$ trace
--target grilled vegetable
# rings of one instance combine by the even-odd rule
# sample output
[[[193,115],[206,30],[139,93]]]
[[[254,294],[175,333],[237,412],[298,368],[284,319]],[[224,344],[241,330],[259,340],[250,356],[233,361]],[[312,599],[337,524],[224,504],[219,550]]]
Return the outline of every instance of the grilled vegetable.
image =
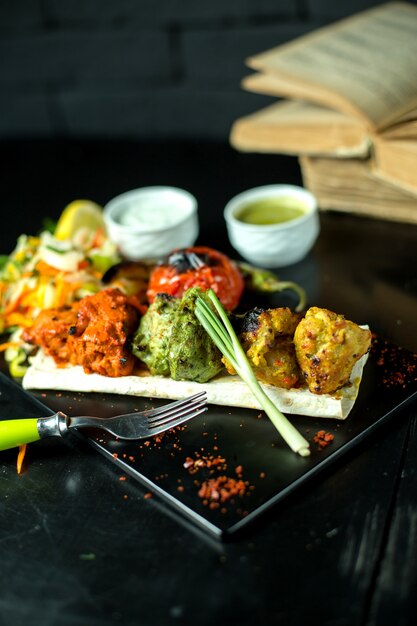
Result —
[[[239,303],[244,287],[243,278],[235,263],[224,254],[211,248],[199,246],[176,251],[171,254],[159,265],[155,267],[151,274],[147,294],[149,302],[153,302],[157,294],[164,293],[180,298],[188,288],[199,287],[205,291],[211,287],[215,292],[225,308],[229,310],[235,309]]]
[[[245,285],[247,289],[266,294],[277,293],[287,290],[294,291],[299,300],[295,310],[296,312],[303,311],[306,305],[307,297],[304,289],[299,285],[292,281],[282,281],[276,274],[271,271],[256,267],[249,264],[238,261],[237,265],[244,279]]]

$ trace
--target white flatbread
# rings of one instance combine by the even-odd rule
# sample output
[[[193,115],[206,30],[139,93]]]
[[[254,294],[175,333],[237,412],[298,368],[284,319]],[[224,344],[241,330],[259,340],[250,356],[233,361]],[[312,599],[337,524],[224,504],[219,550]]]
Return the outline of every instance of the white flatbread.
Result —
[[[238,376],[221,375],[204,384],[186,381],[175,381],[169,378],[147,374],[113,378],[95,374],[86,374],[81,366],[69,366],[59,369],[52,358],[39,351],[33,360],[23,379],[23,388],[28,389],[56,390],[89,392],[100,392],[154,398],[181,399],[203,390],[207,392],[208,402],[213,404],[262,410],[260,406],[247,385]],[[316,395],[304,388],[287,390],[262,383],[263,388],[280,410],[285,413],[327,418],[345,419],[351,410],[357,397],[363,369],[367,359],[367,354],[355,364],[350,377],[350,383],[333,395]]]

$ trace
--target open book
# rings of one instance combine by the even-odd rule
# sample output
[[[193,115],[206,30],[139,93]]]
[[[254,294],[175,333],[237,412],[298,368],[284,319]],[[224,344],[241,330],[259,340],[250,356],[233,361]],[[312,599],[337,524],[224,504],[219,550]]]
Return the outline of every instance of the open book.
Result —
[[[397,181],[398,175],[392,166],[395,160],[403,177],[398,180],[417,190],[417,181],[409,167],[409,163],[416,165],[417,139],[417,6],[401,2],[393,2],[376,7],[317,30],[286,44],[249,58],[246,64],[257,71],[244,79],[243,86],[248,90],[292,100],[278,102],[260,111],[237,120],[232,127],[231,142],[238,150],[345,157],[359,157],[374,153],[376,166],[380,168],[380,173]],[[389,156],[392,150],[396,150],[396,156]]]
[[[375,172],[371,159],[354,158],[350,159],[339,159],[323,157],[300,156],[300,161],[303,183],[315,196],[322,211],[328,209],[356,214],[371,217],[409,223],[417,223],[417,195],[410,192],[379,177]]]

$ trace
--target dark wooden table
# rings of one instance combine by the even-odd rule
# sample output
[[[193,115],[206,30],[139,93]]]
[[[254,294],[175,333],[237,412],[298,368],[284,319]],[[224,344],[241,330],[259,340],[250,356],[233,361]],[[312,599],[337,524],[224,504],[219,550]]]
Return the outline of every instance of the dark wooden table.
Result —
[[[160,625],[269,625],[302,626],[309,624],[340,626],[407,625],[417,623],[417,472],[416,403],[410,404],[341,461],[270,511],[242,537],[231,543],[220,543],[190,529],[168,514],[156,499],[145,499],[145,490],[134,481],[120,482],[118,470],[85,444],[45,441],[31,446],[25,474],[16,476],[14,450],[0,453],[0,515],[1,571],[0,624],[53,626]],[[20,232],[37,233],[45,216],[56,218],[70,200],[87,197],[102,204],[119,193],[142,185],[171,184],[188,189],[199,199],[201,230],[199,242],[232,254],[222,217],[223,204],[233,195],[252,186],[275,182],[300,183],[297,161],[277,156],[242,155],[223,145],[163,145],[97,141],[48,142],[38,141],[5,142],[0,146],[2,203],[1,253],[10,253]],[[306,288],[311,303],[339,311],[410,350],[417,351],[417,227],[333,213],[321,214],[321,235],[311,255],[299,264],[281,271],[281,276],[295,279]]]

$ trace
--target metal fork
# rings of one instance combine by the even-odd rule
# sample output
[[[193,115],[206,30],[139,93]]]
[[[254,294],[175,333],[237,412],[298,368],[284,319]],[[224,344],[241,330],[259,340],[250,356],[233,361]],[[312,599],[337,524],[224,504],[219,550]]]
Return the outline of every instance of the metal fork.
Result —
[[[131,440],[149,438],[182,424],[206,411],[207,396],[206,392],[202,391],[185,399],[172,402],[159,408],[105,418],[86,416],[69,417],[60,411],[49,417],[8,420],[0,421],[0,450],[11,448],[52,436],[63,436],[72,429],[78,429],[86,427],[103,429],[118,438],[124,440]]]

